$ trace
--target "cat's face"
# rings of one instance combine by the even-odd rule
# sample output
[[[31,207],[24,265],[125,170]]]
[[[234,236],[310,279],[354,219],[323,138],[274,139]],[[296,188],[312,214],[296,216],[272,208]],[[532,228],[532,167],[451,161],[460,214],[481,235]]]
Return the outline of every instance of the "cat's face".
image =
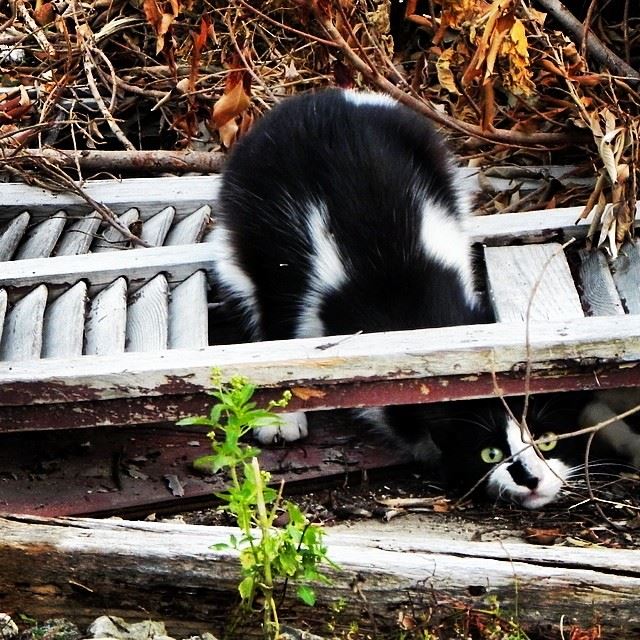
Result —
[[[577,429],[576,412],[569,402],[560,403],[558,397],[542,397],[531,399],[527,420],[528,431],[519,424],[524,404],[519,400],[509,400],[513,416],[512,418],[499,401],[475,401],[459,403],[447,421],[432,429],[433,439],[442,452],[442,463],[449,482],[461,491],[468,491],[478,483],[475,494],[494,500],[511,502],[530,509],[539,508],[555,500],[575,467],[581,462],[584,455],[584,439],[578,442],[576,438],[560,439],[554,437]],[[532,440],[546,440],[534,447]]]

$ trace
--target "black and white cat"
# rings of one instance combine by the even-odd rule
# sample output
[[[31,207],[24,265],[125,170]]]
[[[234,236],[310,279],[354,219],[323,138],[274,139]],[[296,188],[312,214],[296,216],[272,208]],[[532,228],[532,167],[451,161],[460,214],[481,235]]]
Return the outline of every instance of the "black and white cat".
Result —
[[[268,113],[235,146],[228,159],[219,196],[219,214],[213,236],[213,255],[224,299],[241,312],[251,340],[270,340],[473,324],[492,321],[490,311],[475,291],[470,245],[463,228],[467,207],[453,163],[442,141],[425,119],[384,95],[332,90],[288,99]],[[421,459],[438,452],[447,477],[462,488],[468,488],[488,472],[484,485],[489,496],[513,501],[533,509],[554,500],[571,471],[573,461],[542,458],[499,400],[482,400],[439,405],[388,407],[364,411],[361,415]],[[284,414],[282,426],[263,428],[257,435],[261,442],[299,439],[308,432],[304,413]],[[543,433],[558,430],[543,421]],[[552,443],[546,449],[564,449]],[[538,415],[533,402],[531,417]]]

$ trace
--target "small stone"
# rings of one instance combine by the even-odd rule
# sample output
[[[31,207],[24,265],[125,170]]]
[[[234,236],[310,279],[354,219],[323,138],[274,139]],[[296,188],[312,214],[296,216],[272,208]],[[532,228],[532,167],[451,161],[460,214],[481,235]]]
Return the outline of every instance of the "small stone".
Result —
[[[82,636],[77,626],[72,622],[63,618],[48,619],[37,627],[37,634],[32,635],[40,640],[79,640]]]
[[[0,613],[0,640],[14,640],[12,639],[18,636],[19,630],[16,624],[8,614],[4,613]]]
[[[108,638],[120,640],[174,640],[167,635],[164,623],[155,621],[148,620],[136,623],[127,623],[124,619],[114,616],[100,616],[87,628],[91,638]]]

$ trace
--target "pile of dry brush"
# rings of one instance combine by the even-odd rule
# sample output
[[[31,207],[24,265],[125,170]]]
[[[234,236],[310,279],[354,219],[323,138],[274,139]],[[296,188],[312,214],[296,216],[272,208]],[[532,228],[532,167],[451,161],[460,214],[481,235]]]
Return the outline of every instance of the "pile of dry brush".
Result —
[[[640,107],[640,9],[635,0],[531,0],[113,0],[7,0],[0,9],[0,148],[4,173],[34,182],[57,177],[60,165],[70,165],[80,174],[99,171],[210,171],[220,167],[222,154],[259,114],[285,95],[330,85],[368,87],[388,93],[447,128],[462,159],[473,166],[514,164],[519,166],[570,163],[595,180],[587,192],[577,197],[602,231],[600,237],[614,249],[630,233],[635,209],[639,157]],[[543,207],[576,203],[576,194],[546,188]],[[500,211],[506,204],[496,197],[485,210]]]

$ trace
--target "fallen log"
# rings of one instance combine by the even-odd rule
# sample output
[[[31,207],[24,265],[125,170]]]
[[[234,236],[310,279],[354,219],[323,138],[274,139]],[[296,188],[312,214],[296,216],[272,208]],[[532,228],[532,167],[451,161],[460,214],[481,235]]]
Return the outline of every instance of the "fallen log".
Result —
[[[478,542],[423,536],[411,539],[378,532],[349,534],[327,531],[328,556],[341,567],[327,570],[333,583],[317,586],[318,604],[311,609],[293,601],[293,587],[283,606],[285,618],[294,617],[319,630],[336,611],[329,606],[339,600],[345,604],[340,615],[364,623],[375,618],[380,626],[394,622],[399,610],[423,611],[439,603],[455,601],[474,607],[487,607],[489,601],[498,602],[503,613],[516,615],[520,624],[550,626],[600,623],[608,638],[633,638],[640,628],[640,610],[637,605],[640,588],[640,555],[638,551],[530,545],[516,542]],[[40,618],[62,614],[84,623],[104,611],[134,620],[160,615],[179,631],[213,626],[220,632],[236,599],[236,588],[239,580],[238,561],[233,552],[211,550],[213,543],[226,542],[237,529],[165,523],[80,519],[41,519],[24,516],[11,516],[0,520],[0,611],[21,612]]]

